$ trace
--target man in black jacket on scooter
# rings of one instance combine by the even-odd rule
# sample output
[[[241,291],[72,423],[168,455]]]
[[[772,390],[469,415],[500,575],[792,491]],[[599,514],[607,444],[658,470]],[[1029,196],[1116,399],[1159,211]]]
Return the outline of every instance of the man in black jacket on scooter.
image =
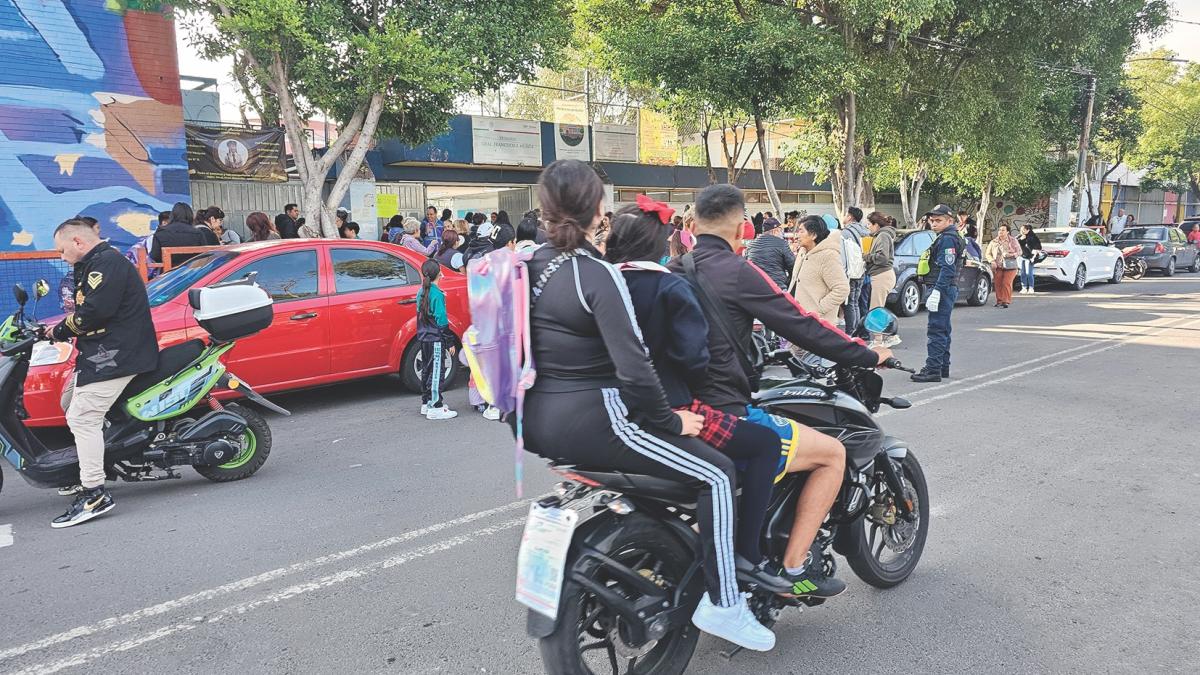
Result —
[[[762,411],[747,410],[754,390],[746,354],[755,318],[794,345],[841,364],[868,367],[878,366],[893,355],[887,347],[873,350],[803,308],[760,269],[735,253],[745,204],[741,190],[729,184],[710,185],[697,195],[695,209],[697,244],[690,255],[695,267],[693,286],[709,321],[708,342],[710,357],[706,384],[694,394],[703,402],[728,413],[754,420]],[[846,590],[843,581],[825,577],[820,560],[808,554],[819,528],[837,496],[844,475],[845,447],[836,439],[798,424],[792,453],[783,468],[788,472],[810,472],[797,502],[797,513],[779,575],[791,581],[795,596],[832,597]],[[686,255],[669,264],[673,272],[687,274]],[[714,306],[705,301],[711,295]]]
[[[63,260],[74,266],[75,292],[75,309],[51,330],[51,336],[58,341],[75,339],[78,352],[75,376],[62,397],[67,422],[75,438],[80,470],[80,486],[75,500],[66,512],[51,522],[52,527],[63,528],[87,521],[112,509],[116,502],[103,486],[105,481],[103,423],[106,414],[135,375],[154,370],[158,361],[158,346],[145,288],[135,268],[127,259],[99,237],[89,224],[79,219],[71,219],[59,225],[54,234],[55,245]]]

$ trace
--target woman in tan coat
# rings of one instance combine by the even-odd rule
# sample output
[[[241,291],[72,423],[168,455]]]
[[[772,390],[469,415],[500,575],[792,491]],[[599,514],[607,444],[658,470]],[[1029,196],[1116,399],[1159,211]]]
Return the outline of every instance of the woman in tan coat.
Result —
[[[829,230],[823,219],[817,216],[808,216],[801,220],[796,232],[796,240],[800,248],[792,273],[792,279],[789,290],[803,308],[832,323],[836,323],[839,310],[849,296],[850,287],[842,259],[841,232]]]

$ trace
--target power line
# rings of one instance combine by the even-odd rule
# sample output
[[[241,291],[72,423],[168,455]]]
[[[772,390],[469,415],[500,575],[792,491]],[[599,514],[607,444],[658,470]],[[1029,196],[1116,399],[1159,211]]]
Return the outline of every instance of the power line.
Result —
[[[1200,21],[1193,21],[1181,19],[1171,18],[1167,21],[1184,24],[1195,25],[1200,26]]]

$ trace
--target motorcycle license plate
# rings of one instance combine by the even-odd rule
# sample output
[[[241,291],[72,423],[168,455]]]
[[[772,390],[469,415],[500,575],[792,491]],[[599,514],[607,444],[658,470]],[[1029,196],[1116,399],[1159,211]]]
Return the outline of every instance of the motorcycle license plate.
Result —
[[[531,609],[550,618],[556,618],[564,574],[566,557],[579,515],[576,511],[570,509],[544,508],[532,503],[530,509],[518,556],[516,591],[516,600]]]

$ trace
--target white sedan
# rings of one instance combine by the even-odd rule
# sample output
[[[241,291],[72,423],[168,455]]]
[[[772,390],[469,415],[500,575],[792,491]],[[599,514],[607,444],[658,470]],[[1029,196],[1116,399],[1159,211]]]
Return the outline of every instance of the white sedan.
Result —
[[[1045,258],[1034,265],[1035,278],[1049,279],[1069,284],[1076,290],[1082,290],[1088,283],[1103,280],[1113,283],[1120,283],[1125,269],[1121,250],[1111,246],[1096,232],[1087,228],[1070,228],[1072,229],[1035,231],[1041,241]]]

